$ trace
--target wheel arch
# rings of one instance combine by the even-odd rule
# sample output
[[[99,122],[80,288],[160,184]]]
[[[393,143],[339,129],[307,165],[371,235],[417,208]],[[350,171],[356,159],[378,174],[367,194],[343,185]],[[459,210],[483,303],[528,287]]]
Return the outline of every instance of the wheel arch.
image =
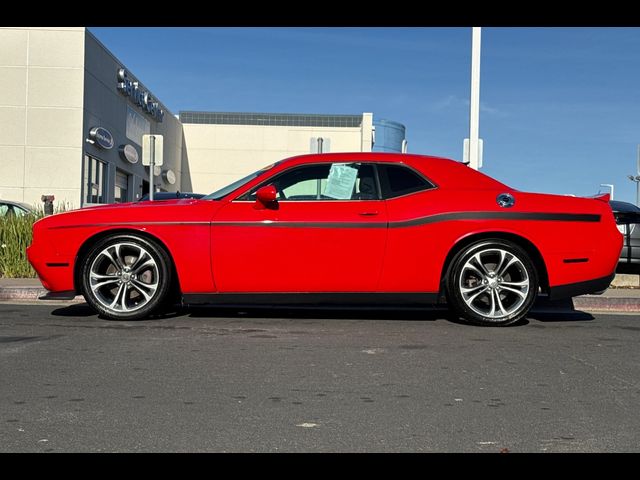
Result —
[[[95,243],[109,236],[122,234],[129,235],[134,235],[151,241],[164,250],[170,260],[172,284],[169,291],[177,295],[181,292],[179,280],[173,257],[167,245],[158,237],[145,231],[135,229],[121,228],[104,230],[96,233],[84,240],[77,253],[75,259],[73,277],[75,290],[78,294],[82,293],[82,283],[80,278],[82,261]]]
[[[536,269],[539,285],[544,293],[549,291],[549,284],[547,268],[543,257],[539,250],[532,241],[516,233],[501,231],[487,231],[468,235],[459,239],[450,250],[447,255],[441,271],[439,296],[442,298],[446,295],[446,279],[448,276],[454,259],[457,254],[468,246],[483,240],[492,239],[498,239],[512,242],[524,249],[530,257]]]

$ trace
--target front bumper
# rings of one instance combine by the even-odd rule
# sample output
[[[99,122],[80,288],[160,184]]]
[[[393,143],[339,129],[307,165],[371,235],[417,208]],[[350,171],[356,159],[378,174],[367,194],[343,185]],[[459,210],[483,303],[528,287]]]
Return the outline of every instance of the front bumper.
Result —
[[[74,264],[73,260],[66,257],[62,257],[49,246],[33,242],[26,250],[28,260],[33,268],[36,272],[44,288],[53,292],[62,292],[75,290],[73,274],[74,270]]]

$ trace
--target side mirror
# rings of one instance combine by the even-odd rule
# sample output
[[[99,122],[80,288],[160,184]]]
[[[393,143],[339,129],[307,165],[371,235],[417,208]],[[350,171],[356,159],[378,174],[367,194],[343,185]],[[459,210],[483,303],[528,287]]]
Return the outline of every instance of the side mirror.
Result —
[[[259,209],[268,208],[273,209],[277,208],[277,192],[276,188],[272,185],[267,185],[257,190],[256,195],[256,203],[254,208]]]

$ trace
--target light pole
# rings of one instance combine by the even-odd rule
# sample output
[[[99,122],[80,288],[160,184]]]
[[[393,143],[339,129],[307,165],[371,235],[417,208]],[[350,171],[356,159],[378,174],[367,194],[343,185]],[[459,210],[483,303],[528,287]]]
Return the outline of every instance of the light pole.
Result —
[[[600,184],[601,187],[608,187],[610,190],[610,200],[614,200],[614,185],[610,184]]]
[[[481,47],[481,27],[472,27],[472,47],[471,70],[470,114],[469,151],[469,166],[477,171],[480,167],[480,150],[479,127],[480,93],[480,69]]]
[[[636,183],[636,205],[640,207],[640,145],[638,145],[637,154],[637,170],[636,175],[628,175],[627,178]]]
[[[640,175],[636,175],[636,176],[632,175],[628,175],[627,178],[636,183],[636,191],[637,189],[636,196],[636,205],[640,206]]]

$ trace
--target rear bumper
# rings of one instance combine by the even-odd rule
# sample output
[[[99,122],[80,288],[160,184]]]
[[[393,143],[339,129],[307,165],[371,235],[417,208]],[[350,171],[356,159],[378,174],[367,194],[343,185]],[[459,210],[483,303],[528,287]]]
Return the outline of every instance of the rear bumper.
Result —
[[[591,280],[551,287],[549,291],[549,300],[556,300],[586,294],[600,293],[607,289],[615,277],[615,272],[607,276]]]

